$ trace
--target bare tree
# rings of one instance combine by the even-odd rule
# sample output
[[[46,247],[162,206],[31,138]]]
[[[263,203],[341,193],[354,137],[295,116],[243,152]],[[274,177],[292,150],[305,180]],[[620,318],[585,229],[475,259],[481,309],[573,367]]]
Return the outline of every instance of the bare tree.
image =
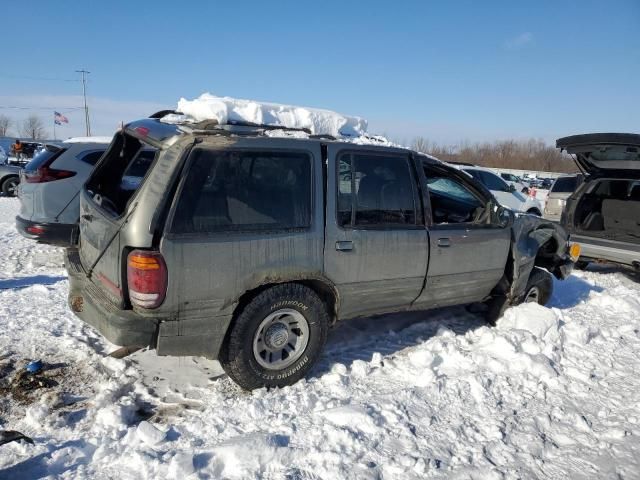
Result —
[[[31,115],[25,119],[22,126],[21,133],[24,137],[27,137],[36,140],[44,139],[46,136],[46,131],[44,125],[42,121],[37,115]]]
[[[460,141],[457,145],[441,146],[428,142],[422,137],[416,137],[412,145],[414,150],[428,153],[444,161],[469,163],[488,167],[517,169],[537,171],[576,172],[576,167],[572,159],[568,155],[562,154],[559,150],[539,139],[531,139],[523,141],[509,140],[471,144],[465,141]]]
[[[11,127],[12,123],[11,119],[8,117],[4,115],[0,115],[0,136],[7,136],[10,127]]]
[[[415,138],[414,139],[412,143],[412,149],[415,151],[423,153],[428,153],[430,152],[430,148],[429,141],[423,137],[419,136]]]

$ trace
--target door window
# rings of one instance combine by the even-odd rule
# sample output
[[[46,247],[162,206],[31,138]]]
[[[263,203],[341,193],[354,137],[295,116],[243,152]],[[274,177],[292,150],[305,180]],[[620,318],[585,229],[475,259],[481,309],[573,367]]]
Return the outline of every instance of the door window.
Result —
[[[340,226],[355,227],[406,225],[415,225],[417,219],[414,190],[414,183],[411,173],[408,157],[369,154],[345,153],[338,158],[338,222]]]
[[[295,152],[233,151],[223,153],[201,149],[194,152],[182,192],[175,211],[172,229],[174,233],[202,233],[222,231],[246,231],[296,229],[309,227],[311,219],[311,158],[308,154]]]
[[[485,206],[483,201],[479,199],[471,189],[458,179],[438,170],[425,168],[425,174],[428,186],[433,220],[435,224],[448,223],[465,223],[477,221],[481,218],[485,210]]]

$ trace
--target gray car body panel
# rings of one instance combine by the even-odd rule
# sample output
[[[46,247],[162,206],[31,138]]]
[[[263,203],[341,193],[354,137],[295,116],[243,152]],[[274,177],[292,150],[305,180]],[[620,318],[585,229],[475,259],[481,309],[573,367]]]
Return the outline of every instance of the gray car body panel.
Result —
[[[80,142],[60,145],[65,151],[52,162],[51,168],[72,171],[76,173],[72,177],[44,183],[27,183],[21,182],[19,189],[20,203],[21,203],[19,215],[23,219],[35,222],[70,224],[78,223],[80,209],[79,202],[79,191],[91,172],[94,166],[82,160],[88,155],[105,151],[108,145],[92,142],[88,143]]]
[[[104,331],[104,319],[96,319],[96,311],[121,311],[140,319],[132,338],[140,339],[140,328],[149,334],[147,344],[157,348],[158,354],[217,356],[235,312],[246,294],[273,284],[295,281],[314,282],[335,295],[335,317],[342,318],[409,309],[421,309],[487,299],[509,269],[508,263],[514,261],[519,272],[533,265],[535,242],[544,242],[544,235],[538,233],[533,240],[520,242],[519,238],[536,225],[534,218],[500,228],[496,223],[497,202],[482,186],[477,187],[486,198],[491,223],[476,227],[431,226],[429,201],[420,162],[427,158],[408,150],[311,139],[275,138],[183,133],[183,129],[162,125],[162,140],[153,139],[156,120],[144,120],[128,126],[126,132],[160,148],[159,155],[121,216],[115,218],[97,205],[85,187],[81,193],[81,242],[79,254],[69,249],[67,263],[71,282],[70,303],[75,312],[87,322]],[[227,150],[232,149],[291,150],[308,152],[313,161],[312,215],[310,227],[300,231],[264,233],[223,232],[200,235],[170,233],[175,205],[189,166],[189,152],[194,143],[199,148]],[[336,158],[343,149],[407,157],[417,171],[416,201],[426,207],[423,224],[405,228],[371,229],[342,229],[336,223]],[[126,288],[126,255],[132,249],[158,249],[162,254],[169,273],[166,299],[160,307],[150,310],[127,307]],[[436,243],[445,233],[455,247],[445,250]],[[78,298],[91,303],[109,303],[110,307],[84,308]],[[337,242],[352,242],[353,251],[337,250]],[[122,341],[123,336],[110,332],[111,337]],[[566,248],[566,235],[559,251]],[[325,147],[328,163],[322,161]]]

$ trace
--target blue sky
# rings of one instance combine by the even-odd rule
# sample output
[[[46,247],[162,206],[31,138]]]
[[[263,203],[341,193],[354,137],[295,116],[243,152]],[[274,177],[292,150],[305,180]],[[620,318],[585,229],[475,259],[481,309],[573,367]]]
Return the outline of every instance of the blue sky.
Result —
[[[220,95],[327,108],[368,118],[371,131],[408,141],[418,134],[439,143],[537,137],[550,141],[561,135],[590,131],[640,131],[640,0],[578,1],[378,1],[362,2],[170,1],[138,2],[124,1],[85,2],[10,1],[3,7],[4,19],[25,18],[25,22],[3,21],[5,45],[9,47],[0,74],[0,107],[23,107],[23,110],[0,108],[0,113],[19,119],[28,113],[39,113],[49,121],[52,107],[67,112],[72,124],[59,129],[59,136],[82,134],[82,112],[70,109],[80,105],[80,87],[75,70],[83,67],[91,72],[88,86],[94,134],[111,134],[117,123],[148,114],[155,108],[173,107],[181,96],[192,98],[206,91]]]

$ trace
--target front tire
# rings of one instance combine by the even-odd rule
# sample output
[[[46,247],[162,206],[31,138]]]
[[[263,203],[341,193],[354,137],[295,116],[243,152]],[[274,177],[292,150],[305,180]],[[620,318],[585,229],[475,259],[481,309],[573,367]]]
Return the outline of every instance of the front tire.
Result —
[[[220,362],[227,375],[236,383],[247,390],[263,387],[281,387],[293,384],[303,377],[317,361],[325,344],[329,326],[329,317],[326,306],[314,291],[303,285],[291,283],[274,286],[260,293],[249,302],[237,316],[228,333],[226,341],[220,356]]]
[[[506,296],[502,296],[496,297],[487,302],[487,307],[486,320],[490,325],[495,326],[498,319],[502,317],[505,312],[509,307],[518,305],[522,303],[538,303],[544,306],[550,300],[553,290],[553,280],[550,273],[538,267],[534,267],[531,272],[523,295],[516,301],[510,303]]]
[[[522,300],[522,303],[537,303],[543,306],[547,304],[551,297],[553,290],[553,280],[550,273],[538,267],[534,267],[529,277]]]
[[[16,195],[19,182],[19,177],[10,177],[5,179],[2,185],[2,191],[6,197],[7,196],[12,197]]]

